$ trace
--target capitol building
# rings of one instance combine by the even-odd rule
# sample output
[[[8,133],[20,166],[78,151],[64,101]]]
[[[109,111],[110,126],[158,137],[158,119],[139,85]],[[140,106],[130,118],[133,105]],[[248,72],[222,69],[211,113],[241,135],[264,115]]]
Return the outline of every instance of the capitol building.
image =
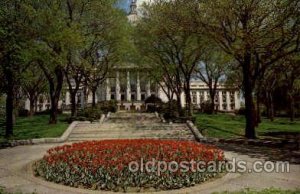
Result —
[[[96,97],[96,102],[110,101],[113,100],[117,101],[119,110],[141,111],[145,109],[145,101],[149,96],[154,95],[160,98],[163,102],[167,102],[168,99],[162,88],[158,86],[155,82],[151,81],[149,74],[149,69],[142,68],[132,64],[128,64],[126,65],[121,65],[112,69],[109,73],[104,83],[99,86]],[[240,109],[240,92],[235,88],[229,88],[222,84],[218,84],[215,102],[215,109],[219,111],[230,112]],[[191,80],[191,92],[192,104],[197,109],[201,109],[202,104],[210,100],[208,86],[200,80]],[[77,94],[77,102],[79,107],[83,108],[92,103],[92,95],[90,92],[86,97],[82,86]],[[137,5],[135,0],[133,0],[131,4],[131,10],[128,16],[129,21],[133,23],[139,18],[136,9]],[[49,109],[50,105],[49,99],[45,98],[38,100],[36,110],[41,111]],[[62,97],[59,103],[59,107],[70,107],[71,102],[69,93],[67,91]],[[182,106],[185,107],[185,96],[182,92],[181,101]],[[27,100],[24,107],[29,110],[29,100]]]

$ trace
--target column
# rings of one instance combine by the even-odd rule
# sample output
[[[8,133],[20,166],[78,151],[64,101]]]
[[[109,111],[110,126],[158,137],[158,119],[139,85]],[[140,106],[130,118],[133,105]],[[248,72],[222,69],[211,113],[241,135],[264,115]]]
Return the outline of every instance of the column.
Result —
[[[107,78],[106,81],[106,99],[107,101],[111,100],[111,91],[109,78]]]
[[[230,98],[230,92],[228,91],[226,91],[226,99],[227,107],[227,111],[230,111],[231,110],[230,103],[231,105]]]
[[[65,103],[66,105],[70,105],[71,104],[70,99],[70,94],[67,90],[65,98]]]
[[[26,110],[30,110],[30,102],[28,98],[27,98],[25,102],[25,108]]]
[[[126,99],[127,101],[131,101],[131,92],[130,77],[130,73],[131,72],[127,71],[127,82],[126,95]]]
[[[141,101],[141,94],[140,79],[140,74],[141,73],[137,72],[137,86],[136,84],[137,88],[136,92],[137,90],[137,101]]]
[[[207,91],[204,91],[204,100],[205,102],[208,101],[208,98],[207,93],[208,95]]]
[[[182,107],[186,107],[186,96],[184,92],[182,92],[181,95],[181,103]]]
[[[121,101],[120,88],[120,80],[119,79],[120,75],[118,70],[116,73],[116,92],[115,90],[116,94],[116,99],[117,101]]]
[[[238,91],[235,91],[234,95],[235,105],[235,110],[239,110],[240,108],[240,100],[239,96]]]
[[[200,100],[200,92],[198,91],[196,91],[196,101],[197,107],[199,107],[201,103]]]
[[[147,97],[151,96],[151,82],[149,79],[146,85],[146,95]]]
[[[223,109],[223,96],[222,91],[218,91],[219,95],[219,110],[222,111]]]

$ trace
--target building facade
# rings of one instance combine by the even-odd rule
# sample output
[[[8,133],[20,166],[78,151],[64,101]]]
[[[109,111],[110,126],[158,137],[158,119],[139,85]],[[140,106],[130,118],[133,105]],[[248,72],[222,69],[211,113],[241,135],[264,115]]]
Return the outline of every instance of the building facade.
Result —
[[[97,91],[96,100],[98,102],[109,101],[113,100],[118,102],[118,109],[121,110],[140,111],[145,109],[145,100],[152,95],[159,97],[164,102],[168,102],[168,98],[161,87],[149,78],[147,70],[131,67],[114,68],[109,74],[107,78]],[[219,111],[230,112],[240,109],[241,102],[239,89],[229,88],[224,85],[218,84],[217,91],[215,98],[215,109]],[[208,86],[200,80],[191,80],[191,100],[194,107],[198,109],[202,108],[203,103],[210,101],[209,90]],[[79,108],[84,108],[92,103],[92,95],[89,91],[86,96],[82,87],[77,93],[76,100]],[[36,111],[43,111],[50,108],[50,101],[46,96],[41,96],[37,103]],[[69,92],[67,90],[62,96],[58,107],[66,110],[69,109],[71,104]],[[184,108],[186,100],[184,92],[181,95],[181,103]],[[25,108],[29,110],[29,99],[26,102]]]

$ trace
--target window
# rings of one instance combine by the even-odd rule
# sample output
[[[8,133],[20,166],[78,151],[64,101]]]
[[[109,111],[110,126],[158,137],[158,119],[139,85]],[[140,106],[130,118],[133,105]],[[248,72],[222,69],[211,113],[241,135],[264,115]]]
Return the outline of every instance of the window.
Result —
[[[141,100],[144,101],[145,99],[145,94],[141,94]]]
[[[197,96],[196,92],[192,92],[192,102],[193,104],[197,104]]]

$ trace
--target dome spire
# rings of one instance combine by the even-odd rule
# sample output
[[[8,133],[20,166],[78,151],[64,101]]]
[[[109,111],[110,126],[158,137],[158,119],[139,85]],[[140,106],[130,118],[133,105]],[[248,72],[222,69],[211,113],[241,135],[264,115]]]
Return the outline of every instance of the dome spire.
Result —
[[[128,14],[137,14],[137,0],[132,0],[131,2],[130,9],[130,13]]]

